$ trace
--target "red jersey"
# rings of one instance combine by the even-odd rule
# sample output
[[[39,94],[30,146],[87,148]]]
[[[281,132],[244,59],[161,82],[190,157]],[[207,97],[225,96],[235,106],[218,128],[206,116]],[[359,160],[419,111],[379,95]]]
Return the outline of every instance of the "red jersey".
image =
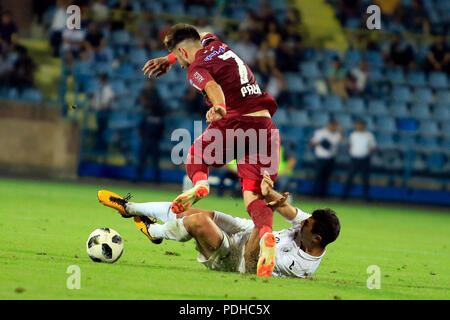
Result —
[[[189,66],[187,76],[189,83],[205,95],[206,104],[211,108],[212,105],[204,91],[206,83],[213,80],[220,85],[224,93],[227,112],[225,118],[229,118],[260,111],[266,109],[273,115],[277,109],[277,104],[274,98],[266,92],[262,92],[253,74],[247,64],[238,57],[227,45],[223,43],[213,34],[206,34],[202,39],[203,48],[196,53],[194,62]]]

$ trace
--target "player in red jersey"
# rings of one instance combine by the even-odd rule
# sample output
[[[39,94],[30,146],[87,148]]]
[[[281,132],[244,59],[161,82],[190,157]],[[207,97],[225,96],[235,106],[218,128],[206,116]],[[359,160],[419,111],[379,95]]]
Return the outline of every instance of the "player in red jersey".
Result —
[[[260,232],[261,250],[258,266],[258,275],[271,275],[275,262],[275,239],[272,233],[273,211],[265,202],[261,194],[260,184],[263,178],[264,171],[268,171],[272,180],[276,181],[279,159],[279,134],[271,119],[277,108],[276,100],[267,93],[262,92],[254,76],[248,66],[224,43],[219,40],[215,35],[208,33],[200,35],[192,25],[178,24],[169,29],[164,42],[170,54],[166,57],[149,60],[143,68],[144,73],[157,78],[170,70],[172,64],[178,61],[187,72],[188,82],[203,94],[209,109],[205,117],[210,124],[201,136],[192,145],[186,160],[186,172],[194,184],[193,188],[184,192],[173,201],[172,211],[179,214],[209,193],[208,176],[210,166],[222,166],[232,160],[237,159],[238,174],[240,178],[244,201],[248,212]]]

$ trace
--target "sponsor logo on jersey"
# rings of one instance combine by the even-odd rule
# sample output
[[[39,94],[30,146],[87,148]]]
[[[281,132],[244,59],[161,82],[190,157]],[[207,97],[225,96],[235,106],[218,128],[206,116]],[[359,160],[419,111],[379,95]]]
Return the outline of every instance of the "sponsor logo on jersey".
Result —
[[[262,93],[260,88],[258,84],[248,84],[248,85],[241,87],[241,91],[242,97],[245,97],[249,95],[253,95],[260,94]]]
[[[204,57],[204,61],[209,61],[215,56],[219,54],[224,53],[227,46],[224,44],[222,44],[219,48],[219,50],[216,50],[214,51],[205,58]]]
[[[204,81],[204,77],[200,74],[197,72],[195,72],[193,76],[194,80],[195,80],[200,83],[203,81]]]

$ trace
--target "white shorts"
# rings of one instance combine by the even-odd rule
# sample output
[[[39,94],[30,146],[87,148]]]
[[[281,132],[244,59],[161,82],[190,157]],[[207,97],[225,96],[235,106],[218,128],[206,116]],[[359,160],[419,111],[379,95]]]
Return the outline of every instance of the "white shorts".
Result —
[[[223,236],[222,244],[218,250],[208,259],[200,252],[197,244],[196,249],[199,253],[197,261],[205,265],[208,269],[220,271],[245,273],[245,257],[244,259],[245,245],[249,238],[254,227],[254,225],[252,221],[248,219],[244,219],[236,217],[233,217],[233,229],[237,232],[226,232],[221,229]]]

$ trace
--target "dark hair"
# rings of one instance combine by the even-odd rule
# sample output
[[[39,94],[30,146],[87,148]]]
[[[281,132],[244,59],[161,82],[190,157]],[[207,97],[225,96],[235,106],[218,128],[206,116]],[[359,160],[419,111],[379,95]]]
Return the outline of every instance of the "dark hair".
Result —
[[[165,38],[164,43],[168,51],[172,51],[179,43],[185,40],[195,40],[200,41],[200,36],[197,30],[192,25],[186,24],[180,24],[175,25],[170,28]]]
[[[312,233],[320,235],[322,239],[320,243],[320,247],[324,248],[330,243],[336,240],[339,234],[340,230],[340,223],[338,218],[333,210],[328,208],[323,209],[317,209],[313,211],[312,216],[314,222],[313,227],[311,231]]]

